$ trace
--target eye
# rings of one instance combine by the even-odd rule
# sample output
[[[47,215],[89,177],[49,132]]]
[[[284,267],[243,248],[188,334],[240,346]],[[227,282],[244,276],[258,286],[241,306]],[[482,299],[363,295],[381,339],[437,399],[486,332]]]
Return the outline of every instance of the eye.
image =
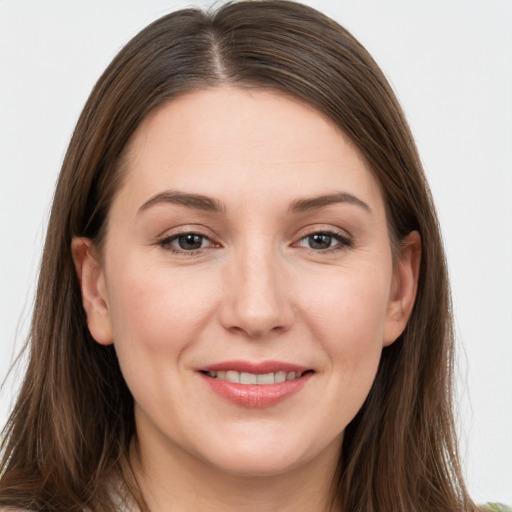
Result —
[[[177,253],[198,251],[213,245],[212,241],[204,235],[196,233],[182,233],[163,239],[160,243],[161,246],[167,249]]]
[[[299,246],[308,248],[317,251],[326,251],[340,249],[351,246],[352,244],[350,239],[344,236],[339,233],[326,231],[328,232],[320,232],[312,233],[302,238],[298,243]]]

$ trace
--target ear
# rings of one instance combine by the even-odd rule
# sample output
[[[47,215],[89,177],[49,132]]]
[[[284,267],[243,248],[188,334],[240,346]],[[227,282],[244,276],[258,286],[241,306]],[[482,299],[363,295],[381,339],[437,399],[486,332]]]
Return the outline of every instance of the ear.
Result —
[[[103,269],[91,239],[80,237],[75,237],[71,242],[72,255],[81,290],[83,306],[86,312],[88,328],[93,338],[100,344],[107,345],[113,343],[112,329],[108,303],[108,297],[105,279]]]
[[[395,341],[404,330],[411,314],[415,301],[417,291],[419,272],[421,257],[421,240],[418,231],[411,231],[400,243],[400,252],[394,269],[384,337],[383,344],[385,346],[389,345]]]

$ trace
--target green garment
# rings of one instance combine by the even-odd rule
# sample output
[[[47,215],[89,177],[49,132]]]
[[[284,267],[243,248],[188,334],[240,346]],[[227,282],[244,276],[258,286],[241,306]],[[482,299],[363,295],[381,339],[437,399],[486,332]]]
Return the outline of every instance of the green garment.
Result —
[[[488,503],[482,507],[481,512],[512,512],[512,508],[509,507],[505,505],[497,503]]]

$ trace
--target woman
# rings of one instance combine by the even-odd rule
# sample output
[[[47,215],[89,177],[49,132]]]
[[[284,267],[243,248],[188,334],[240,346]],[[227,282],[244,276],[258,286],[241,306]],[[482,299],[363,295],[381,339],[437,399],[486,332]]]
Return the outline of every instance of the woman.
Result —
[[[348,510],[475,510],[460,476],[450,404],[452,349],[449,296],[444,259],[435,214],[416,150],[400,108],[380,70],[362,47],[342,28],[310,7],[277,1],[228,4],[209,16],[193,9],[168,15],[141,32],[117,56],[96,85],[74,132],[58,183],[45,248],[31,334],[31,355],[25,383],[7,429],[0,485],[0,504],[21,508],[43,510]]]

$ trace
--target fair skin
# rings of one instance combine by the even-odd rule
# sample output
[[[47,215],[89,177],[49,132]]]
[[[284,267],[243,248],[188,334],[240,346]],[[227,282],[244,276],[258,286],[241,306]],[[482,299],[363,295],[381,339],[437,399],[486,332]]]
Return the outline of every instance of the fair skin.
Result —
[[[394,342],[403,330],[414,303],[420,255],[418,234],[413,232],[403,241],[397,261],[393,264],[383,199],[378,183],[359,152],[341,131],[310,106],[277,93],[222,87],[188,93],[149,114],[130,141],[123,182],[113,201],[101,256],[89,239],[75,238],[73,251],[91,334],[101,345],[114,343],[123,374],[134,397],[139,450],[133,450],[133,464],[151,511],[206,511],[241,512],[329,511],[329,486],[337,464],[344,429],[362,405],[373,382],[383,347]],[[265,384],[215,386],[228,376],[206,373],[211,365],[249,374],[277,374],[280,364],[290,381],[265,388]],[[248,388],[254,390],[253,398],[239,398]],[[286,364],[301,367],[295,378]]]

